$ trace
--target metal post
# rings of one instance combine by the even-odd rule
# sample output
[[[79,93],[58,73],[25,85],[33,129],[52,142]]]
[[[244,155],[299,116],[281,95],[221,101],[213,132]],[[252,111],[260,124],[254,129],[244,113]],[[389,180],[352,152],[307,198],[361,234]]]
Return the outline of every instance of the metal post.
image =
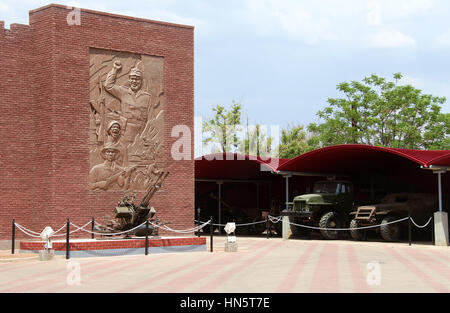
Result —
[[[221,230],[220,226],[221,222],[221,187],[222,183],[220,181],[218,184],[218,213],[219,213],[218,217],[218,221],[219,227],[218,225],[219,233],[220,234],[221,234]]]
[[[289,176],[285,176],[286,180],[286,203],[285,207],[287,211],[289,208],[289,203],[288,205],[289,199]]]
[[[434,217],[434,213],[432,216],[432,230],[431,228],[432,232],[432,244],[435,245],[435,230]]]
[[[442,172],[438,172],[438,184],[439,200],[439,211],[442,212],[442,180],[441,178]]]
[[[266,216],[266,239],[269,239],[269,224],[268,213]]]
[[[66,230],[66,259],[70,259],[70,247],[69,243],[70,229],[70,221],[71,220],[67,219]]]
[[[408,232],[409,242],[409,246],[411,246],[411,236],[412,238],[411,229],[411,217],[410,210],[408,210]]]
[[[200,237],[200,231],[202,230],[198,229],[197,232],[197,237]],[[196,224],[201,225],[201,221],[199,221],[197,222],[193,223]]]
[[[94,239],[94,229],[95,221],[93,216],[92,218],[91,225],[91,229],[92,233],[91,234],[91,238]]]
[[[260,208],[260,184],[258,183],[256,183],[256,188],[257,186],[256,193],[256,204],[258,212],[259,212]]]
[[[148,255],[148,248],[149,244],[148,237],[149,226],[149,222],[147,219],[146,224],[146,229],[145,244],[145,255]]]
[[[12,222],[12,240],[11,253],[14,254],[15,252],[15,219],[13,219]]]
[[[210,220],[211,220],[210,225],[210,252],[213,252],[213,234],[214,230],[213,223],[213,218],[211,215]]]

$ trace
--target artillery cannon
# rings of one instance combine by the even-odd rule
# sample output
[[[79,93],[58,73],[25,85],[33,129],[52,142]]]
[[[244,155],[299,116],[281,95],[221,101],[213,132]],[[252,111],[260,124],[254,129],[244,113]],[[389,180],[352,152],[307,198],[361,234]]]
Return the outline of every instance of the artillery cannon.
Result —
[[[161,226],[168,224],[168,222],[164,223],[160,222],[158,218],[153,219],[156,211],[153,207],[149,207],[150,201],[153,196],[162,186],[169,173],[170,172],[161,172],[155,182],[155,183],[150,186],[139,205],[135,205],[135,195],[131,196],[125,195],[113,211],[114,219],[106,221],[106,226],[96,226],[96,230],[101,232],[106,235],[129,230],[135,228],[143,223],[148,219],[153,225],[149,225],[148,232],[145,224],[132,231],[127,233],[126,238],[131,235],[140,236],[150,235],[154,236],[158,236],[158,227],[154,226],[154,225]]]

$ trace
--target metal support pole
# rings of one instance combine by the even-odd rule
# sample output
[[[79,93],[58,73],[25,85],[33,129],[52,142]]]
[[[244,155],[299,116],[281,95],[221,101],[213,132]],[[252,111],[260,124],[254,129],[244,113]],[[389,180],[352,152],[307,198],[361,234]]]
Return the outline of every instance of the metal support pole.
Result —
[[[220,234],[221,234],[221,230],[220,226],[221,222],[221,187],[222,183],[220,181],[218,184],[218,216],[218,221],[219,227],[218,225],[219,233]]]
[[[70,259],[70,247],[69,243],[70,231],[70,221],[71,220],[67,219],[66,230],[66,259]]]
[[[269,239],[269,219],[267,214],[266,217],[266,239]]]
[[[260,184],[258,183],[256,183],[256,204],[258,212],[259,212],[260,208]]]
[[[285,176],[286,180],[286,187],[285,185],[286,193],[286,204],[285,206],[286,210],[289,209],[289,203],[288,205],[289,199],[289,176]]]
[[[95,222],[94,217],[92,217],[91,224],[91,229],[92,233],[91,234],[91,238],[94,239],[94,228]]]
[[[432,216],[432,224],[431,222],[432,226],[431,228],[432,232],[432,244],[435,245],[435,228],[434,217],[434,213]]]
[[[148,251],[149,243],[148,238],[149,226],[149,222],[147,219],[146,224],[146,228],[145,243],[145,255],[148,255]]]
[[[12,222],[12,240],[11,253],[14,254],[15,252],[15,219],[13,219]]]
[[[213,218],[211,215],[210,220],[211,220],[210,225],[210,252],[213,252],[213,234],[214,230],[213,223]]]
[[[411,246],[411,241],[412,237],[411,230],[411,217],[410,210],[408,210],[408,232],[409,246]]]
[[[439,210],[441,213],[443,209],[442,206],[442,180],[441,178],[442,172],[438,172],[438,184],[439,200]]]

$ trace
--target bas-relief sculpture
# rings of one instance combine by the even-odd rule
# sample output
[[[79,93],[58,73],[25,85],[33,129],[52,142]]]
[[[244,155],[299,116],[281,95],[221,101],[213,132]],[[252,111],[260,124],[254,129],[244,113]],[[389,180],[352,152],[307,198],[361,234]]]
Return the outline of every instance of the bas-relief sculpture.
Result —
[[[164,103],[163,82],[163,58],[159,57],[97,49],[90,49],[90,158],[89,189],[94,190],[118,190],[135,191],[146,190],[152,185],[163,170]]]

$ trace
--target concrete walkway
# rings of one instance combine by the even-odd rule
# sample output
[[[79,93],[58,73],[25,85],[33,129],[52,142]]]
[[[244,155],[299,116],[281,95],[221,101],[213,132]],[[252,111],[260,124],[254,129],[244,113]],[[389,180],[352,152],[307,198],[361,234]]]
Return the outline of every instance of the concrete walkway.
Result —
[[[36,259],[16,260],[9,262],[0,262],[0,292],[117,292],[212,293],[216,292],[251,293],[271,293],[275,292],[292,293],[315,292],[411,292],[416,293],[450,292],[450,248],[425,245],[415,245],[411,247],[402,243],[339,241],[309,240],[284,240],[280,238],[238,238],[239,249],[236,253],[224,252],[225,237],[214,237],[214,252],[198,252],[135,256],[128,256],[93,258],[79,258],[68,260],[58,256],[54,261],[42,262]]]

